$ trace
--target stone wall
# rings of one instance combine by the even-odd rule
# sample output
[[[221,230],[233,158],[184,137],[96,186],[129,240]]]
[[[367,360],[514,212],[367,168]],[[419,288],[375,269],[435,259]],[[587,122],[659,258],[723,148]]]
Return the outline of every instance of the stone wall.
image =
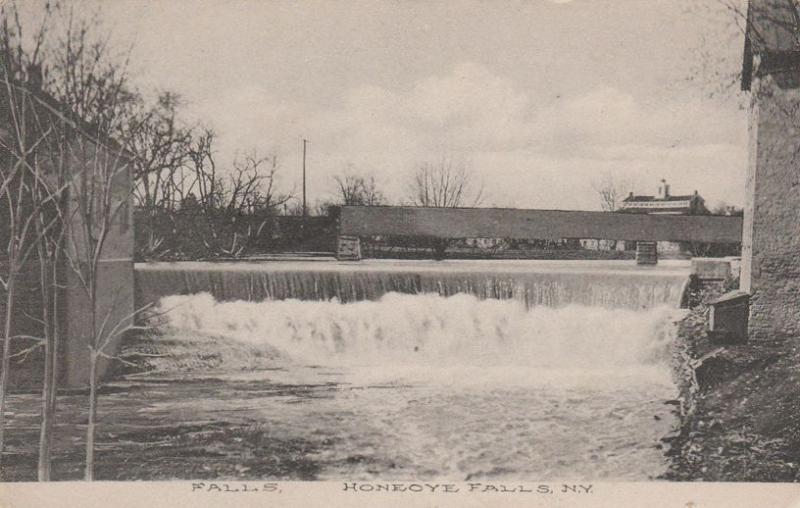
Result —
[[[750,339],[763,339],[800,334],[800,160],[798,156],[800,137],[800,123],[795,112],[800,108],[800,90],[791,87],[781,88],[770,75],[753,83],[750,131],[750,161],[747,179],[745,217],[743,232],[742,288],[751,294]]]
[[[116,333],[115,329],[121,330],[131,324],[135,310],[134,295],[134,275],[132,259],[104,259],[98,263],[97,329],[104,330],[102,341],[108,340],[103,350],[106,355],[112,356],[116,354],[118,346],[124,337],[124,333]],[[64,303],[65,310],[62,350],[61,382],[64,387],[80,387],[88,385],[89,377],[89,345],[93,337],[92,318],[89,301],[85,290],[78,280],[74,272],[68,270],[65,274],[65,285],[66,297]],[[98,375],[102,377],[112,361],[103,356],[98,362]],[[106,319],[106,325],[101,324]]]
[[[0,125],[10,124],[9,115],[24,113],[35,139],[41,139],[36,161],[46,180],[63,171],[70,178],[63,195],[62,222],[50,230],[52,234],[65,228],[64,251],[57,271],[59,311],[52,321],[60,326],[58,358],[61,387],[81,387],[88,384],[89,343],[91,331],[91,312],[84,285],[77,283],[76,267],[81,267],[85,277],[87,261],[97,256],[100,260],[97,308],[98,329],[106,322],[106,330],[128,320],[133,312],[133,265],[132,258],[134,243],[131,200],[132,178],[129,156],[112,140],[97,141],[95,129],[76,120],[49,96],[9,83],[0,88]],[[44,299],[37,256],[34,250],[21,283],[22,287],[13,310],[12,334],[42,337],[44,330],[40,324]],[[9,372],[13,387],[34,386],[42,382],[42,353],[40,348],[14,358]],[[100,206],[81,207],[81,203],[99,203],[108,183],[111,193],[112,220],[106,229]],[[16,352],[22,352],[35,341],[20,338],[11,341]],[[106,235],[102,250],[98,255],[88,238],[100,239],[101,231]],[[112,356],[118,336],[114,336],[105,352]],[[0,240],[8,226],[7,217],[0,221]],[[96,211],[87,228],[87,208]],[[6,305],[7,295],[0,293],[0,305]],[[7,156],[1,161],[7,164],[14,159]],[[0,307],[0,316],[6,314]],[[6,209],[7,202],[0,207]]]

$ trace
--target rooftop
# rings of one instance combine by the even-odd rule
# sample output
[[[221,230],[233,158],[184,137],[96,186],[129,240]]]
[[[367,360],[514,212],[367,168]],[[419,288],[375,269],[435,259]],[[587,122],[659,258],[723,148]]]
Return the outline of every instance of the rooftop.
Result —
[[[753,77],[775,72],[779,78],[783,78],[788,71],[798,66],[798,56],[800,56],[800,7],[795,0],[750,0],[748,4],[742,72],[741,88],[749,91]],[[760,58],[760,63],[757,68],[754,58],[757,54]]]
[[[696,197],[698,195],[681,195],[677,196],[669,195],[665,197],[661,198],[655,196],[641,195],[633,195],[631,194],[622,201],[625,202],[642,202],[665,201],[688,201]]]

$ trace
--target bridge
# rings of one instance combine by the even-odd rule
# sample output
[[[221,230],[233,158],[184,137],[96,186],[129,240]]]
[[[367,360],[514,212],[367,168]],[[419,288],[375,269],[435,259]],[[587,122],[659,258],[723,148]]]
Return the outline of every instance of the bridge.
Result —
[[[360,237],[387,235],[441,238],[504,238],[549,240],[572,239],[602,239],[632,241],[637,242],[637,261],[643,264],[656,263],[655,242],[662,241],[704,243],[733,244],[742,242],[742,217],[699,215],[669,215],[551,210],[484,208],[441,208],[389,206],[345,206],[340,208],[337,255],[341,259],[360,259]]]

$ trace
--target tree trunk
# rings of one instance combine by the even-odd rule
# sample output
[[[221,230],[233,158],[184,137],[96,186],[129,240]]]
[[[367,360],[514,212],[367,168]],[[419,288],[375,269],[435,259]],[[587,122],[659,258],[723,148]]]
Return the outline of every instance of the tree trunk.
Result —
[[[95,426],[97,407],[97,363],[98,355],[93,349],[90,353],[90,365],[89,380],[90,386],[88,419],[86,441],[86,449],[85,480],[91,482],[94,478],[94,462],[95,440]]]
[[[37,474],[37,478],[39,482],[50,481],[51,464],[50,453],[52,441],[52,425],[54,416],[51,409],[50,394],[53,390],[52,381],[50,374],[51,367],[49,364],[49,358],[52,354],[52,350],[49,338],[45,346],[46,368],[42,398],[42,413],[39,443],[39,452]]]
[[[39,453],[37,475],[38,481],[49,481],[51,470],[51,455],[53,420],[55,416],[53,404],[54,394],[56,388],[53,373],[57,356],[57,350],[55,344],[54,328],[57,317],[55,309],[55,294],[57,290],[51,267],[51,260],[44,246],[40,245],[38,249],[40,262],[40,283],[42,295],[42,319],[45,343],[44,348],[44,373],[42,397],[42,411],[39,442]]]
[[[2,478],[2,467],[5,439],[5,428],[6,394],[9,380],[10,360],[10,352],[13,318],[13,307],[15,295],[15,285],[16,271],[14,267],[10,266],[7,284],[4,327],[4,337],[2,361],[0,376],[0,478]]]
[[[50,418],[48,421],[49,427],[47,431],[50,442],[50,448],[52,451],[53,435],[53,427],[55,423],[58,391],[58,350],[60,342],[61,327],[59,326],[58,303],[58,280],[54,273],[53,280],[53,338],[51,345],[53,353],[51,356],[53,362],[50,369],[50,381],[51,391],[50,389],[48,404],[50,412]],[[52,270],[57,270],[57,264]]]
[[[55,260],[52,266],[53,272],[52,280],[53,285],[52,302],[52,343],[51,343],[53,354],[51,355],[52,361],[50,375],[50,384],[52,388],[49,393],[50,397],[48,402],[50,414],[48,435],[51,449],[54,435],[53,429],[57,407],[57,396],[59,371],[58,367],[59,363],[60,332],[59,297],[59,287],[58,266],[59,258],[57,254]]]

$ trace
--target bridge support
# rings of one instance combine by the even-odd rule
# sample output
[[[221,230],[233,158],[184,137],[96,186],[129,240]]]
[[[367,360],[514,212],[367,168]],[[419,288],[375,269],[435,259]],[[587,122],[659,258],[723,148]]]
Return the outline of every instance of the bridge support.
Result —
[[[636,261],[638,265],[656,265],[658,261],[657,246],[657,242],[645,241],[638,241],[636,244]]]
[[[337,254],[336,256],[338,260],[344,260],[357,261],[361,259],[360,239],[358,236],[342,235],[337,236]]]

